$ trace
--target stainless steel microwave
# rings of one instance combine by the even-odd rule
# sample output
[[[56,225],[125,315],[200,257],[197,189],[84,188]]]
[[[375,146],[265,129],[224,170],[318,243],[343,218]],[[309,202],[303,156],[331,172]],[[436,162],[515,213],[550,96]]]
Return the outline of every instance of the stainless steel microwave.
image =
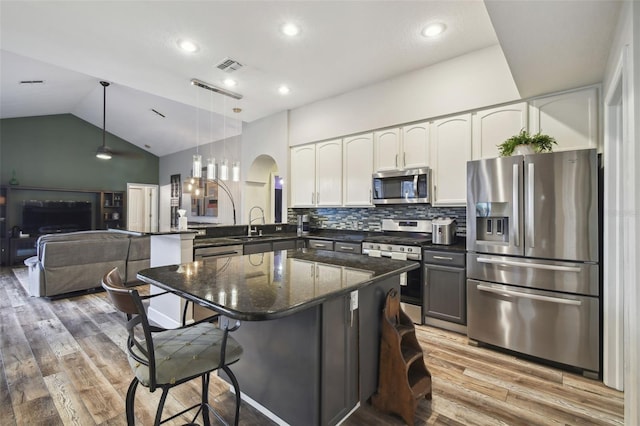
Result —
[[[373,182],[372,186],[373,190],[373,204],[394,204],[431,203],[430,178],[430,168],[418,168],[404,170],[379,172],[373,174]]]

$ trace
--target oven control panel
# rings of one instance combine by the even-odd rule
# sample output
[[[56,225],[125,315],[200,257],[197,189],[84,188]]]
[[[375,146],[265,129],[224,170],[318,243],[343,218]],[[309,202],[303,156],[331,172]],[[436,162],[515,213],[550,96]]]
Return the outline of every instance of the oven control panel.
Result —
[[[388,257],[401,259],[405,258],[408,260],[421,260],[422,256],[421,247],[417,246],[409,246],[367,242],[362,242],[362,253],[374,257]]]

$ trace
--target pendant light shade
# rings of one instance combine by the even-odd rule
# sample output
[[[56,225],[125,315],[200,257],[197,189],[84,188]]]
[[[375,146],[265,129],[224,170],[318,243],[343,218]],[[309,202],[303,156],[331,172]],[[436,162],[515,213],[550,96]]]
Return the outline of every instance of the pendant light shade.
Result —
[[[226,181],[229,179],[229,168],[228,161],[225,157],[221,163],[220,166],[220,171],[219,169],[220,176],[219,176],[221,180]]]
[[[210,158],[208,159],[207,168],[207,180],[211,181],[216,179],[216,171],[215,158]]]
[[[232,168],[232,181],[237,182],[240,180],[240,166],[239,162],[234,162]]]
[[[202,176],[202,159],[201,155],[197,154],[193,156],[192,175],[195,178],[201,178]]]
[[[107,160],[112,159],[112,153],[110,149],[106,145],[106,88],[111,84],[105,81],[100,81],[100,83],[103,87],[103,118],[102,141],[102,145],[97,149],[96,153],[96,157],[100,159]]]

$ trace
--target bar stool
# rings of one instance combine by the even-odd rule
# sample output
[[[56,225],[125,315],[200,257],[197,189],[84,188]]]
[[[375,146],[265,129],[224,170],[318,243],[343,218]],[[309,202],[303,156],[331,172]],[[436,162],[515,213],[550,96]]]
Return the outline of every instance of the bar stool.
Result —
[[[127,344],[128,360],[135,375],[128,389],[126,399],[126,410],[127,424],[131,426],[135,425],[134,407],[135,393],[139,383],[149,388],[150,393],[162,388],[162,393],[156,413],[154,425],[158,425],[175,418],[195,408],[199,408],[190,423],[194,423],[200,413],[206,426],[210,425],[209,410],[224,424],[229,424],[208,404],[208,393],[210,373],[221,368],[231,380],[235,393],[235,414],[234,425],[238,426],[240,405],[240,389],[236,378],[228,366],[239,360],[243,349],[234,338],[229,335],[229,329],[221,329],[210,322],[200,322],[174,329],[164,329],[150,325],[143,304],[143,298],[135,288],[125,287],[116,267],[103,276],[102,284],[115,308],[126,314],[128,320],[126,325],[129,335]],[[162,421],[162,412],[169,389],[198,377],[202,378],[202,393],[200,402]]]

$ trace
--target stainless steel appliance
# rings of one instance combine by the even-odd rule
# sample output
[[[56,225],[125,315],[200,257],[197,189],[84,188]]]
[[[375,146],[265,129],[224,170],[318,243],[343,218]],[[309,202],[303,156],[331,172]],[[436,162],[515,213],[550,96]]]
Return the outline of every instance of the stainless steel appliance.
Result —
[[[397,171],[389,171],[374,173],[372,186],[373,190],[372,197],[373,204],[406,204],[427,203],[431,203],[431,194],[430,189],[431,185],[429,168],[419,168]]]
[[[456,223],[455,219],[447,218],[438,218],[432,220],[432,239],[433,244],[450,245],[455,244],[456,240]]]
[[[422,246],[431,242],[431,220],[404,220],[382,219],[382,231],[380,235],[366,237],[362,244],[362,253],[374,257],[385,257],[422,262]],[[423,318],[423,273],[422,266],[418,269],[408,272],[405,279],[401,283],[401,303],[403,311],[411,318],[414,323],[422,324]]]
[[[581,369],[588,375],[597,375],[600,370],[600,321],[599,278],[598,163],[595,149],[490,159],[467,162],[467,213],[467,264],[468,336],[472,339]]]
[[[201,243],[198,245],[194,245],[194,260],[201,260],[216,257],[224,257],[239,256],[243,254],[243,245],[239,244],[222,246],[208,246]],[[227,239],[232,243],[237,243],[237,240]],[[216,242],[222,242],[223,238],[218,238]]]

